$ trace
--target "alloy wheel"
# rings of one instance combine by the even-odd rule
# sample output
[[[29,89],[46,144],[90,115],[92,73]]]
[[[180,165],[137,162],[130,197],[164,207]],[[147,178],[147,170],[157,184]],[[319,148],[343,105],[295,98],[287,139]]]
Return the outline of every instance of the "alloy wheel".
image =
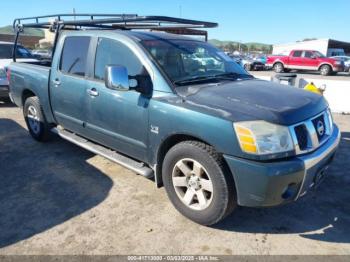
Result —
[[[203,210],[207,208],[210,204],[213,198],[213,186],[212,181],[208,173],[205,169],[200,163],[193,159],[187,158],[178,161],[175,165],[172,174],[172,180],[175,191],[180,200],[188,207],[195,210]]]

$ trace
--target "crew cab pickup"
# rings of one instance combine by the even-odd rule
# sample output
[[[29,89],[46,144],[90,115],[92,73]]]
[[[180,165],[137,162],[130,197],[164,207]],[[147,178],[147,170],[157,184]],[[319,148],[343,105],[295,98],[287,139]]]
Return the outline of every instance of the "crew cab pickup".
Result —
[[[333,123],[330,110],[326,101],[322,96],[296,88],[256,79],[220,50],[205,42],[187,37],[159,32],[124,30],[61,30],[56,45],[51,67],[13,62],[9,67],[10,95],[14,103],[22,108],[30,135],[38,141],[47,141],[52,132],[84,148],[118,163],[146,177],[153,177],[157,186],[164,186],[170,200],[179,212],[196,222],[205,225],[211,225],[220,221],[233,211],[237,205],[253,207],[263,207],[281,205],[298,199],[324,178],[326,170],[334,157],[340,138],[339,128]],[[198,61],[201,57],[212,63]]]
[[[318,51],[310,50],[292,50],[288,56],[281,56],[275,55],[267,57],[267,62],[266,66],[274,69],[275,72],[280,73],[291,70],[300,70],[319,71],[321,75],[329,75],[333,73],[342,72],[344,71],[344,66],[343,62],[332,58],[328,58],[323,55]]]

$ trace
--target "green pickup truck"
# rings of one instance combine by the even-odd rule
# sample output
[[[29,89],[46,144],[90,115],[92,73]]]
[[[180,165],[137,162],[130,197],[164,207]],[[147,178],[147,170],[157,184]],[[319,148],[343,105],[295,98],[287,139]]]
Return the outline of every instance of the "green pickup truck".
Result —
[[[333,121],[328,104],[322,96],[299,89],[256,79],[220,50],[204,41],[160,31],[209,27],[216,27],[214,23],[158,16],[112,15],[107,18],[95,15],[84,19],[64,20],[60,15],[52,22],[40,22],[43,17],[33,18],[35,22],[27,23],[25,19],[16,19],[14,25],[18,35],[28,27],[48,28],[56,33],[52,63],[42,64],[13,62],[9,67],[10,97],[15,104],[21,107],[31,136],[38,141],[46,141],[53,132],[69,141],[118,163],[145,177],[153,178],[158,187],[164,186],[170,200],[179,212],[193,221],[205,225],[211,225],[219,222],[233,211],[237,205],[253,207],[263,207],[281,205],[298,199],[323,179],[326,171],[334,156],[340,140],[340,131]]]

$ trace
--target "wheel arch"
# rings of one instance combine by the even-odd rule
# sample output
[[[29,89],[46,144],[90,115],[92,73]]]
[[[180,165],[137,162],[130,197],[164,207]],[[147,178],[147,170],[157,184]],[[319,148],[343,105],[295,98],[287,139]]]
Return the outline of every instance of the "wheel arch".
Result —
[[[281,65],[284,67],[285,67],[284,63],[280,60],[275,60],[272,65],[273,68],[277,63],[283,64]]]
[[[163,186],[162,175],[162,166],[166,153],[174,146],[179,143],[186,141],[196,141],[201,142],[210,146],[216,149],[214,145],[213,145],[207,141],[206,140],[194,135],[190,134],[180,133],[176,133],[178,134],[174,134],[170,135],[164,139],[162,141],[156,152],[155,167],[154,169],[155,173],[155,180],[157,187],[161,187]],[[223,162],[227,171],[231,173],[231,171],[227,164],[225,159],[223,157]],[[232,173],[231,176],[234,180]]]
[[[188,140],[198,141],[209,145],[211,144],[197,136],[192,135],[183,133],[179,133],[175,134],[172,134],[163,139],[160,145],[157,150],[155,158],[155,180],[158,188],[163,186],[162,175],[162,167],[163,161],[167,152],[175,145],[184,141],[190,141]]]
[[[32,90],[28,89],[24,89],[22,92],[21,99],[21,105],[24,106],[24,104],[27,98],[36,96],[36,95]]]
[[[333,72],[333,65],[329,63],[325,62],[321,63],[318,67],[318,72],[320,70],[322,66],[326,65],[330,66],[330,67]]]

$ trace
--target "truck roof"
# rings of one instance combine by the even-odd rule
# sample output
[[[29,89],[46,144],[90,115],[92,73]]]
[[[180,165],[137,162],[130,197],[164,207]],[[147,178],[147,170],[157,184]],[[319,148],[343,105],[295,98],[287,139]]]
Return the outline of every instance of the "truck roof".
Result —
[[[175,40],[173,39],[185,40],[183,39],[193,40],[193,38],[182,35],[175,34],[164,32],[144,31],[130,31],[120,30],[116,30],[113,32],[120,34],[127,35],[134,38],[140,41],[147,40],[163,40],[170,39]]]
[[[81,30],[77,31],[65,30],[61,31],[66,35],[72,35],[76,36],[89,34],[90,35],[96,33],[101,33],[116,34],[126,36],[133,39],[137,41],[152,40],[177,40],[175,39],[182,40],[198,40],[194,38],[182,35],[169,33],[162,31],[157,32],[153,31],[145,31],[125,30],[121,30],[117,29],[117,30],[110,31],[112,30],[105,31],[107,30]],[[199,38],[198,41],[200,41]]]

